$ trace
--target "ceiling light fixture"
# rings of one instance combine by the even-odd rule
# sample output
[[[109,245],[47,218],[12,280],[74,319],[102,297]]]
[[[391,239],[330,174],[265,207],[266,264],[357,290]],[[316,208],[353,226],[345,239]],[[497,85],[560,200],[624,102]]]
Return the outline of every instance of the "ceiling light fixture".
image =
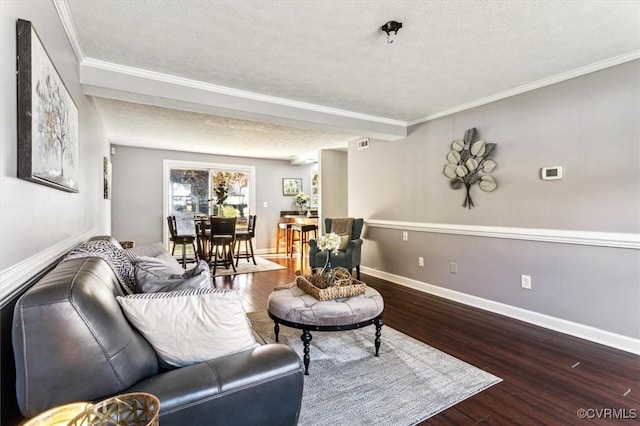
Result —
[[[392,31],[394,36],[395,36],[400,28],[402,28],[402,24],[401,22],[393,21],[388,21],[388,22],[381,26],[381,31],[385,32],[387,35],[387,43],[393,43],[393,36],[391,35]]]

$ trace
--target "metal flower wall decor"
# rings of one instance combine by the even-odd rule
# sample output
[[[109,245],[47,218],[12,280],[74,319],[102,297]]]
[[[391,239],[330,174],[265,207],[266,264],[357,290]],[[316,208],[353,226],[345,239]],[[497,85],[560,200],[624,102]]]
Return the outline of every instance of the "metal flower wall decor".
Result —
[[[448,163],[444,168],[444,173],[450,180],[450,187],[453,189],[459,189],[464,186],[466,189],[466,195],[462,206],[471,209],[474,205],[470,195],[470,189],[473,184],[477,183],[481,190],[488,192],[494,191],[497,187],[495,179],[488,175],[497,165],[491,158],[495,151],[497,144],[478,139],[478,134],[476,128],[472,128],[465,132],[464,140],[456,140],[452,142],[451,150],[447,156]]]

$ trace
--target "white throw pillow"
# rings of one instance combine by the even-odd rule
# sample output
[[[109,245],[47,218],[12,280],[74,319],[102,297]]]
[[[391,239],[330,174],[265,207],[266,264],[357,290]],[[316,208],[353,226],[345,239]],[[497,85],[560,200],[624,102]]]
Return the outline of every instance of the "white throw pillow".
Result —
[[[258,346],[245,313],[240,290],[234,289],[198,289],[172,292],[137,294],[117,298],[127,318],[150,343],[154,348],[163,366],[179,367],[212,359]]]

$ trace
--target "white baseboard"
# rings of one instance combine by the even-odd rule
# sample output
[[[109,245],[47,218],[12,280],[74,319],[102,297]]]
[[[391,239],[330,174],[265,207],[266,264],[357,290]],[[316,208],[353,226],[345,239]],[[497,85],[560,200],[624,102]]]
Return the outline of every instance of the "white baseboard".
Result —
[[[640,340],[602,330],[592,327],[509,305],[441,287],[393,274],[362,266],[360,272],[423,292],[512,318],[545,328],[632,353],[640,355]]]
[[[0,306],[3,306],[20,288],[53,262],[76,245],[96,235],[98,229],[94,228],[81,234],[71,237],[59,242],[36,254],[0,272]]]

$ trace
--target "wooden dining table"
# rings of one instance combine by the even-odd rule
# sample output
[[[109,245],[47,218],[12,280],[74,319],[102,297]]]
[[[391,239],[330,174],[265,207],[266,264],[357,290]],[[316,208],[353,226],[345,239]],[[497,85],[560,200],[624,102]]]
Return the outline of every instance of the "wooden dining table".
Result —
[[[194,219],[197,243],[197,247],[201,259],[208,259],[205,255],[208,251],[208,247],[210,240],[210,219],[223,216],[195,216]],[[236,226],[236,231],[246,231],[248,224],[246,220],[237,221]],[[203,238],[202,228],[204,227],[205,238]]]

